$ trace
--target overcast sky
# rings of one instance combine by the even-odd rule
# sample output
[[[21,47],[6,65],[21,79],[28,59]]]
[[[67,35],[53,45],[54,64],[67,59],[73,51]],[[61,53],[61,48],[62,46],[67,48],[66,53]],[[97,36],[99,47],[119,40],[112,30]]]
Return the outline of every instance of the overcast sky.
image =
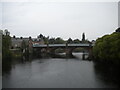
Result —
[[[112,33],[118,26],[118,3],[116,2],[50,2],[15,2],[2,2],[2,4],[0,4],[0,8],[2,7],[2,17],[2,29],[6,29],[5,28],[9,30],[11,34],[12,37],[13,35],[26,37],[29,36],[35,37],[40,33],[46,36],[55,37],[60,37],[64,39],[68,39],[70,37],[73,39],[77,38],[80,39],[83,32],[85,33],[86,37],[86,39],[93,40],[91,39],[96,39],[101,36]]]

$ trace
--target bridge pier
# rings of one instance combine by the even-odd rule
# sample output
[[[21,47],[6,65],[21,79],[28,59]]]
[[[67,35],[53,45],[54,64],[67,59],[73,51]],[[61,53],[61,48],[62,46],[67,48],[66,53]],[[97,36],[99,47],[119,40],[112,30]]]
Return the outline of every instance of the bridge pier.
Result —
[[[72,57],[73,56],[72,53],[72,49],[68,48],[66,48],[65,54],[66,52],[66,57]]]

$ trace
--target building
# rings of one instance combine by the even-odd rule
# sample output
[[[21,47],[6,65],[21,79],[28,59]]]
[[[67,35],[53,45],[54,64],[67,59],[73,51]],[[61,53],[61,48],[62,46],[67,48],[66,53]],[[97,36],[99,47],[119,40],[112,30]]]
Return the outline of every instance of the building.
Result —
[[[27,46],[29,42],[29,38],[16,38],[12,37],[11,40],[11,47],[12,49],[17,48],[21,48],[22,44],[22,43],[24,40]]]
[[[32,53],[32,46],[35,44],[44,44],[44,40],[40,38],[30,38],[32,37],[26,38],[21,38],[23,37],[19,38],[17,36],[17,39],[14,35],[11,39],[11,49],[15,50],[14,49],[23,49],[24,50],[24,49],[27,49],[29,49],[29,53]],[[25,45],[26,48],[24,48],[22,47]],[[23,46],[23,42],[24,44]]]
[[[44,44],[44,40],[40,38],[32,38],[31,40],[32,44]]]

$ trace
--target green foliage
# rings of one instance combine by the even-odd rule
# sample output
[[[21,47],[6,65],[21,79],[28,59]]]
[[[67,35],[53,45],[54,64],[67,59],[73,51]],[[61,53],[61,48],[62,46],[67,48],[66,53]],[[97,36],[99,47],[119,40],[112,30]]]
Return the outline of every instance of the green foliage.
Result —
[[[59,36],[57,39],[56,37],[55,44],[64,44],[65,41],[61,38]]]
[[[50,38],[48,41],[49,44],[64,44],[65,42],[62,38],[58,37],[56,38]]]
[[[97,60],[105,62],[104,61],[108,62],[106,61],[111,62],[112,62],[116,64],[120,64],[120,33],[116,32],[115,32],[110,35],[105,35],[102,37],[97,39],[94,48],[93,46],[93,50],[94,58]]]
[[[54,44],[55,42],[55,38],[50,38],[48,42],[50,43],[48,44]]]
[[[11,45],[11,37],[8,35],[3,35],[2,38],[2,58],[4,59],[8,59],[9,58],[10,60],[11,57],[11,53],[9,49]]]
[[[66,39],[66,41],[61,38],[62,37],[53,38],[49,38],[49,36],[47,36],[47,37],[41,34],[37,36],[39,37],[38,38],[44,39],[43,40],[45,44],[62,44],[69,43],[70,44],[74,43],[78,44],[83,42],[78,39],[74,39],[73,41],[70,37],[67,41]],[[86,43],[88,43],[88,40],[83,41]]]
[[[67,41],[67,43],[72,44],[73,42],[73,41],[70,37]]]
[[[80,43],[80,40],[79,39],[75,39],[73,42],[73,43],[78,44]]]
[[[48,44],[49,40],[48,42],[49,39],[49,36],[47,37],[43,36],[44,43],[47,44]]]

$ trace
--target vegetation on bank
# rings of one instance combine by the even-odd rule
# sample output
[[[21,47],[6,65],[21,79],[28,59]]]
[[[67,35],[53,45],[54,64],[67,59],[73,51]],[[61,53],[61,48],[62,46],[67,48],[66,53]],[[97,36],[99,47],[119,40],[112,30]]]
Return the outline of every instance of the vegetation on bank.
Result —
[[[105,35],[102,37],[97,39],[94,47],[93,48],[93,54],[94,58],[96,61],[107,62],[114,63],[116,65],[120,65],[120,28],[118,28],[115,33],[114,31],[113,33],[109,35]]]
[[[5,72],[3,71],[7,71],[12,67],[10,66],[11,62],[12,58],[11,60],[12,56],[10,49],[9,49],[11,45],[11,36],[10,38],[9,33],[6,29],[3,35],[2,33],[2,71]]]
[[[7,59],[11,59],[11,55],[12,55],[10,50],[9,49],[11,45],[11,37],[10,36],[6,34],[7,35],[2,35],[2,57],[3,61]]]
[[[11,43],[10,31],[9,33],[8,30],[4,30],[4,33],[0,35],[2,35],[2,56],[3,64],[11,61],[12,58],[16,58],[21,57],[21,53],[19,49],[19,52],[15,52],[12,50],[10,50],[11,46],[12,41]]]

